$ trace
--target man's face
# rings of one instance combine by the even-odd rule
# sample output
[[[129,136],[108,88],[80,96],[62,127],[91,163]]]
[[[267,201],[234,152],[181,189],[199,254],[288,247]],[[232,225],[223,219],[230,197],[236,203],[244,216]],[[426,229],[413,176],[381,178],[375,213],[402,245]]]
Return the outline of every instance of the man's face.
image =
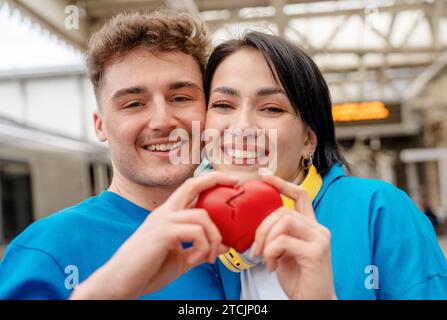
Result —
[[[191,135],[193,121],[200,121],[202,131],[205,115],[205,101],[201,72],[197,63],[192,56],[179,51],[171,52],[150,52],[144,49],[134,49],[120,59],[109,65],[104,72],[98,98],[101,111],[94,113],[95,128],[100,141],[108,141],[114,168],[114,173],[119,179],[145,186],[175,186],[191,176],[196,166],[192,164],[173,165],[169,159],[169,153],[180,151],[180,145],[169,141],[169,135],[173,129],[184,129]]]

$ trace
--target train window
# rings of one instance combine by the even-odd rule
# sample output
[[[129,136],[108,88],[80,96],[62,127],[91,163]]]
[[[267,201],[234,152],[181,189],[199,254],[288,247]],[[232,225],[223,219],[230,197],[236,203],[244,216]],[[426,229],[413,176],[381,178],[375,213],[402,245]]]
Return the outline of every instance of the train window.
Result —
[[[95,195],[96,186],[95,185],[95,170],[94,165],[93,163],[89,163],[89,173],[90,191],[90,195],[93,196]]]
[[[33,222],[33,214],[31,188],[31,176],[28,164],[19,162],[0,160],[0,242],[7,243],[13,239],[29,225]]]
[[[106,165],[107,173],[107,174],[108,185],[110,185],[112,181],[113,175],[113,170],[111,165]]]
[[[108,163],[100,163],[90,162],[89,165],[89,173],[90,187],[91,195],[97,195],[108,188],[110,184],[113,175],[113,171]]]

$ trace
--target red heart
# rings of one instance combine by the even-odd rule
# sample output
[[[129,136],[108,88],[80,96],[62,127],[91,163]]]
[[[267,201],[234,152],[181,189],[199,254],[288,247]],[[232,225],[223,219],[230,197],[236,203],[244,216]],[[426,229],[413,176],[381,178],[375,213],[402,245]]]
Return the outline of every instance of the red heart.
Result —
[[[201,193],[195,207],[205,209],[222,234],[224,244],[233,248],[242,253],[252,245],[257,227],[267,216],[278,208],[282,206],[282,201],[281,196],[278,190],[272,186],[260,180],[252,180],[239,187],[217,186]]]

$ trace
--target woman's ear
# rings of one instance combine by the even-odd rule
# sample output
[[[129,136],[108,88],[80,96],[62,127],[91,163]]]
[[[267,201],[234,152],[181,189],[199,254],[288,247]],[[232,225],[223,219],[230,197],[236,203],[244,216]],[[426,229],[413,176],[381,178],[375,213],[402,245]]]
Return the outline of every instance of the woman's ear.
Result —
[[[315,133],[310,127],[311,126],[306,125],[305,132],[304,148],[306,152],[306,154],[315,154],[315,153],[317,146],[318,141],[317,137]]]
[[[93,119],[95,131],[98,139],[100,142],[104,142],[107,141],[107,137],[105,132],[104,129],[104,124],[102,119],[102,115],[96,110],[93,115]]]

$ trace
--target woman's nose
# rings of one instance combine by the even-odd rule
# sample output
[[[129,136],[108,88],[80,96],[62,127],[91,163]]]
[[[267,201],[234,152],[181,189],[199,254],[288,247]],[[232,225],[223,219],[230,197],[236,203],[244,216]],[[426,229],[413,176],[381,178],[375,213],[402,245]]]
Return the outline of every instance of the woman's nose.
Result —
[[[253,130],[257,129],[256,119],[249,108],[240,108],[242,109],[240,112],[236,113],[229,126],[229,129],[237,131],[246,131]]]

